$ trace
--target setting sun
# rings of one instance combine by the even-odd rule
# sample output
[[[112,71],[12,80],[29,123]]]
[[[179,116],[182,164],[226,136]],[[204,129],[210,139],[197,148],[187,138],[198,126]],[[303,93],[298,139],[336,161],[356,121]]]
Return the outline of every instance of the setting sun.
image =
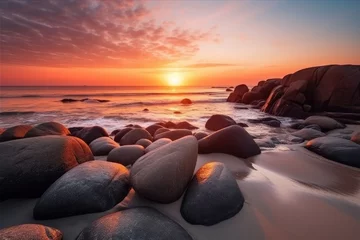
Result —
[[[182,85],[182,83],[183,77],[178,73],[171,73],[167,75],[167,81],[169,86],[178,86]]]

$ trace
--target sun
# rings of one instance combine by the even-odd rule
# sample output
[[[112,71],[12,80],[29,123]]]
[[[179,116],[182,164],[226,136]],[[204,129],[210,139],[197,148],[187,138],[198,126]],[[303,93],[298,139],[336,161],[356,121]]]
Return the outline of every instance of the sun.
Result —
[[[170,72],[167,76],[167,82],[169,86],[173,86],[173,87],[182,85],[183,78],[179,73],[175,72],[171,73]]]

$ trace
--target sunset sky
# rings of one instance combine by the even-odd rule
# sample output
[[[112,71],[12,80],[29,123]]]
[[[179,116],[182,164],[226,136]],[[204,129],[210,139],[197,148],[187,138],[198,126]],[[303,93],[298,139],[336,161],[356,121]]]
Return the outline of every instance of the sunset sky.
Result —
[[[0,85],[125,85],[129,86],[162,85],[172,82],[179,82],[183,85],[207,86],[214,85],[234,85],[242,83],[253,84],[260,80],[275,77],[280,77],[305,67],[329,64],[360,64],[360,1],[320,1],[301,0],[285,1],[235,1],[206,0],[192,1],[188,0],[178,1],[163,0],[153,1],[114,0],[0,0]]]

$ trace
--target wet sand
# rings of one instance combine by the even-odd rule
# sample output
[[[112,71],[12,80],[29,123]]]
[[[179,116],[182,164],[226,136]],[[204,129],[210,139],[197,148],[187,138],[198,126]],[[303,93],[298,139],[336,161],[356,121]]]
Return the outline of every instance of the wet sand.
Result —
[[[63,232],[65,240],[74,239],[87,224],[100,217],[109,213],[123,209],[141,206],[150,206],[157,209],[183,226],[195,240],[236,239],[357,239],[360,235],[360,170],[330,161],[310,152],[299,145],[288,146],[288,151],[274,152],[266,152],[246,160],[223,154],[215,154],[199,155],[196,170],[206,163],[216,161],[224,163],[234,174],[246,201],[242,210],[232,218],[210,227],[189,224],[182,218],[180,211],[181,199],[171,204],[157,204],[140,197],[132,190],[124,200],[112,209],[106,212],[42,221],[36,221],[32,219],[32,211],[37,199],[16,199],[0,202],[0,228],[26,223],[39,223],[57,228]]]

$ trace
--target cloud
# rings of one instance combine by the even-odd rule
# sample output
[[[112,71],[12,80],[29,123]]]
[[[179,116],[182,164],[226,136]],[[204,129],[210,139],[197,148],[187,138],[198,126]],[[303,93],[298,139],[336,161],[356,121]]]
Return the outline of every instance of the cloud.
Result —
[[[185,68],[202,68],[219,67],[224,67],[239,66],[235,64],[221,63],[196,63],[198,64],[193,64],[185,66]]]
[[[118,68],[141,67],[158,67],[193,56],[199,49],[200,43],[204,41],[216,41],[218,37],[211,29],[207,31],[180,28],[173,24],[165,23],[157,24],[151,17],[150,11],[141,0],[65,0],[58,1],[50,0],[34,1],[30,0],[0,0],[0,49],[1,64],[30,65],[60,67],[111,67]]]

